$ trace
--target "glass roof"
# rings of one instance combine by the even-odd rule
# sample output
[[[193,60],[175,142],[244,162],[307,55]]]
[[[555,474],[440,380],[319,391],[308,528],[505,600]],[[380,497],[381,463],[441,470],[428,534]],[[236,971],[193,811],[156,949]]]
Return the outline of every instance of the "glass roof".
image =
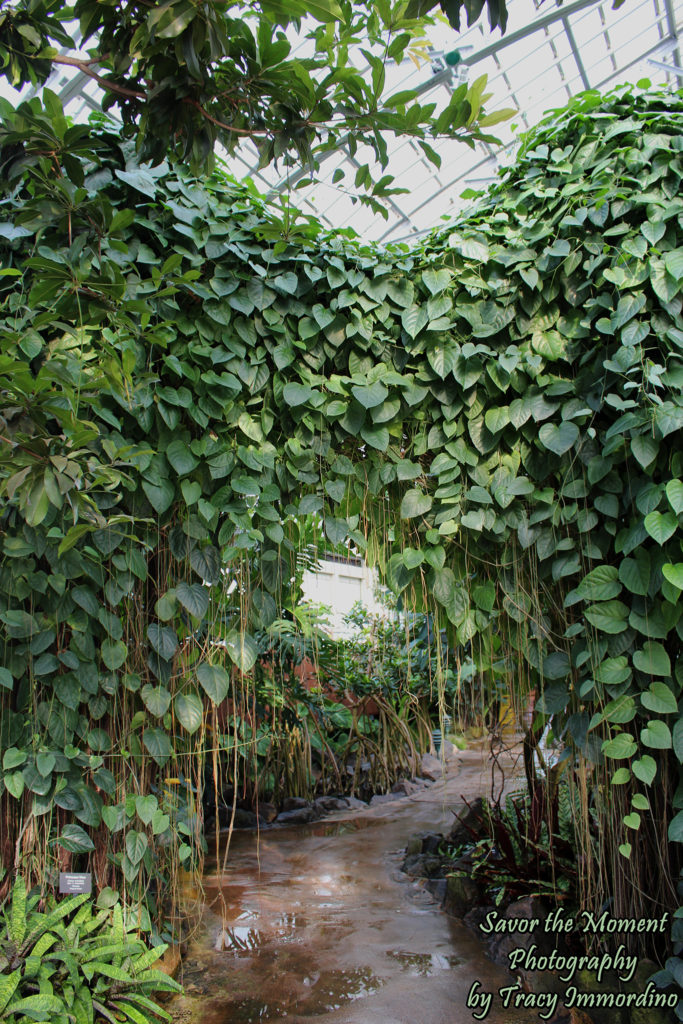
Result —
[[[325,155],[312,183],[307,185],[308,171],[271,166],[258,170],[258,151],[248,140],[228,162],[228,168],[237,178],[250,178],[259,190],[274,197],[290,194],[292,204],[334,228],[351,228],[365,238],[388,242],[406,241],[457,215],[468,203],[462,192],[484,188],[496,175],[497,169],[512,158],[518,136],[538,122],[546,111],[564,106],[571,96],[588,88],[602,90],[648,78],[654,85],[683,86],[683,65],[679,40],[683,15],[683,5],[672,0],[626,0],[618,10],[599,0],[578,0],[560,5],[526,0],[510,0],[507,34],[491,33],[485,20],[457,34],[444,21],[428,30],[429,58],[417,67],[410,59],[387,69],[387,95],[403,89],[419,89],[421,102],[435,102],[441,110],[458,84],[486,74],[491,98],[486,105],[487,112],[513,106],[518,112],[512,119],[489,130],[501,139],[501,146],[478,144],[474,150],[455,140],[429,140],[442,159],[437,169],[411,138],[390,139],[388,172],[396,177],[395,185],[408,190],[387,200],[387,219],[355,201],[353,180],[359,165],[373,162],[370,148],[360,146],[354,158],[344,148]],[[99,109],[99,86],[71,68],[59,68],[48,82],[75,120],[84,119],[91,110]],[[444,54],[458,49],[462,60],[453,68],[445,63]],[[308,41],[295,41],[294,52],[305,55]],[[334,185],[331,178],[341,168],[345,177]],[[360,68],[366,62],[359,52],[352,57]]]

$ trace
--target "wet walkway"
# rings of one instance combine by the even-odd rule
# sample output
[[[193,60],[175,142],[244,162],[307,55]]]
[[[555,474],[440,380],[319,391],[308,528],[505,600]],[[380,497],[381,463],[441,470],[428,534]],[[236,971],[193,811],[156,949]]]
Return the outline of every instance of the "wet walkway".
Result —
[[[512,981],[510,974],[487,960],[480,942],[469,929],[441,912],[421,883],[409,880],[400,870],[403,849],[410,835],[419,830],[448,831],[453,820],[452,809],[462,806],[461,796],[471,799],[491,790],[491,775],[484,750],[475,748],[459,754],[448,763],[445,777],[418,793],[346,816],[339,814],[311,825],[233,834],[225,875],[209,870],[204,881],[208,904],[202,931],[185,958],[183,980],[188,992],[170,1005],[175,1021],[211,1024],[247,1024],[284,1020],[296,1024],[466,1024],[474,1019],[465,1002],[474,980],[480,980],[483,989],[495,992]],[[497,996],[486,1019],[491,1024],[529,1024],[540,1019],[534,1010],[503,1010]]]

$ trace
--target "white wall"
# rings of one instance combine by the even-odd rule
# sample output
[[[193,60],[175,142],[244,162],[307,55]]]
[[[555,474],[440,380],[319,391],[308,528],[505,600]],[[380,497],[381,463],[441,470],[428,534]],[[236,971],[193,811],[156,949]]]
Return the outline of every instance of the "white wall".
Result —
[[[328,606],[331,610],[329,617],[331,635],[336,638],[348,636],[354,631],[343,622],[344,617],[357,602],[361,602],[370,614],[387,615],[387,608],[377,600],[378,579],[376,571],[363,564],[324,559],[320,559],[318,571],[305,571],[303,578],[303,594],[304,600]]]

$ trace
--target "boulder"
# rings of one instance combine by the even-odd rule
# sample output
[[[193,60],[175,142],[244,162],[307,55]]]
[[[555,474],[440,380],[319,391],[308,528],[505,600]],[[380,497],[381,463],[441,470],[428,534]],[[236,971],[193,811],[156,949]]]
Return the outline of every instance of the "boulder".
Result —
[[[343,797],[327,796],[323,796],[317,798],[314,802],[314,806],[322,812],[329,812],[348,809],[349,805],[348,801]]]
[[[257,804],[257,810],[258,816],[262,824],[263,823],[268,824],[274,821],[278,814],[277,808],[272,803],[265,802]]]
[[[472,831],[478,834],[482,827],[482,819],[485,820],[484,802],[482,798],[477,798],[468,806],[464,805],[458,813],[447,838],[450,843],[455,846],[461,846],[473,842]]]
[[[431,781],[435,781],[443,776],[444,770],[444,766],[440,760],[428,753],[424,753],[422,757],[420,770],[420,774]]]
[[[463,917],[480,898],[479,886],[472,878],[465,874],[450,874],[446,880],[447,884],[444,902],[444,909],[455,917]]]
[[[285,813],[293,810],[305,808],[311,806],[310,801],[300,797],[287,797],[283,800],[282,809]]]
[[[239,829],[256,828],[258,824],[258,817],[254,812],[241,808],[237,808],[234,814],[233,827]],[[226,827],[230,827],[230,822],[232,818],[231,810],[227,816]]]
[[[402,779],[395,783],[390,792],[400,795],[409,795],[418,791],[418,786],[408,780]]]
[[[442,905],[446,899],[447,891],[447,879],[441,877],[439,878],[429,878],[427,881],[425,886],[437,902]]]
[[[374,806],[385,803],[394,801],[400,798],[398,793],[390,792],[392,793],[376,794],[370,799],[370,806]]]
[[[311,805],[307,804],[306,805],[281,812],[276,819],[277,824],[306,824],[318,819],[320,815],[316,811]]]

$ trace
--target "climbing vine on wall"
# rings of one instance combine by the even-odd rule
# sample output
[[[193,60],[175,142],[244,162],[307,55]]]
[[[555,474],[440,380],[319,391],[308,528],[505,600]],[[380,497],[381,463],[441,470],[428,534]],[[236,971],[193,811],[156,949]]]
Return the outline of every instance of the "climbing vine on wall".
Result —
[[[653,848],[663,869],[654,901],[673,907],[683,816],[678,776],[683,754],[681,636],[683,474],[682,103],[679,96],[621,91],[604,100],[589,92],[549,118],[526,140],[516,164],[463,222],[415,246],[382,249],[312,227],[294,240],[257,196],[221,175],[199,182],[178,166],[139,166],[107,126],[70,126],[50,98],[3,113],[2,148],[0,379],[3,403],[0,450],[2,661],[2,866],[81,854],[92,856],[100,882],[154,898],[152,882],[197,855],[199,762],[234,743],[217,710],[228,697],[236,708],[258,654],[254,633],[270,624],[291,599],[298,550],[314,521],[332,546],[350,542],[380,568],[389,586],[406,604],[434,611],[455,650],[468,644],[484,678],[543,691],[537,706],[583,766],[604,773],[595,798],[611,826],[605,834],[605,886],[633,912],[634,879]]]

